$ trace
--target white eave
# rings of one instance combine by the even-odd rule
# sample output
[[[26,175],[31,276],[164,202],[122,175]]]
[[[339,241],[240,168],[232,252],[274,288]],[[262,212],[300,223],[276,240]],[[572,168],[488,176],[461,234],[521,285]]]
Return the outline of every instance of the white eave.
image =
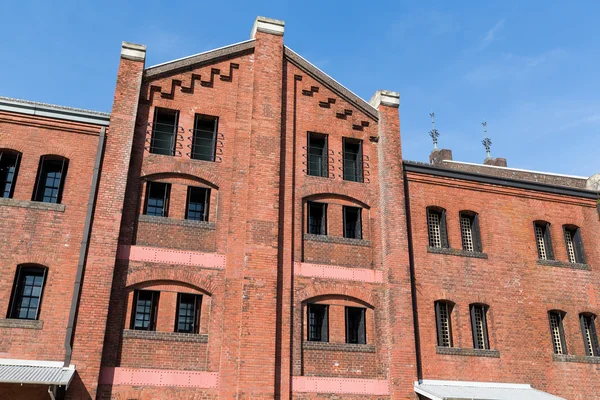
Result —
[[[576,179],[587,180],[588,178],[586,177],[571,175],[562,174],[523,169],[514,168],[497,166],[491,165],[472,163],[459,161],[449,160],[442,160],[442,162],[447,163],[459,164],[470,165],[480,167],[495,169],[508,170],[536,174],[543,175],[547,175],[561,177]]]
[[[100,126],[109,126],[110,114],[106,113],[75,108],[61,106],[31,101],[10,98],[0,96],[0,111],[12,112],[27,115],[31,115],[69,121],[92,124]]]
[[[448,381],[440,380],[424,380],[414,383],[415,392],[427,399],[434,400],[566,400],[559,397],[534,389],[528,384],[504,383],[482,382]]]
[[[29,384],[48,385],[52,385],[68,387],[75,373],[75,366],[64,367],[62,362],[31,360],[0,359],[0,383]]]

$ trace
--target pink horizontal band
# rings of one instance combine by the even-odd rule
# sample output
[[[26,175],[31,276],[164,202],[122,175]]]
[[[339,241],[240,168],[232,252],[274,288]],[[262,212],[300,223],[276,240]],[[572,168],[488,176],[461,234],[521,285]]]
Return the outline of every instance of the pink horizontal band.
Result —
[[[134,261],[139,261],[161,263],[186,265],[195,266],[201,266],[211,268],[224,269],[225,265],[225,256],[218,254],[183,250],[136,246],[119,245],[117,255],[117,259],[124,259]]]
[[[357,281],[371,283],[379,283],[383,282],[383,272],[370,269],[360,268],[351,268],[339,266],[295,262],[294,275],[309,277],[313,277],[333,279]]]
[[[100,377],[100,384],[142,386],[162,386],[185,387],[208,388],[217,388],[219,380],[219,373],[199,371],[191,371],[169,370],[147,369],[109,368],[101,368]]]
[[[389,384],[388,380],[364,379],[343,378],[329,377],[313,377],[297,376],[293,377],[292,388],[292,392],[311,392],[345,394],[383,395],[390,395]]]

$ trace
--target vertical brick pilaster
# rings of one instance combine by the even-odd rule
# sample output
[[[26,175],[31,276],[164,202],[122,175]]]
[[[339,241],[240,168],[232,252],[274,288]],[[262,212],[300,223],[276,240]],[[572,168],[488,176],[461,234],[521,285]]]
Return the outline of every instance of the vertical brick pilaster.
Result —
[[[145,57],[145,47],[123,42],[113,105],[102,165],[97,198],[78,314],[75,330],[72,363],[76,365],[79,379],[75,380],[69,390],[69,397],[76,399],[95,398],[102,354],[110,294],[116,257],[116,252],[133,137]]]
[[[378,151],[380,190],[381,228],[384,276],[386,276],[384,310],[387,314],[388,350],[390,371],[389,375],[392,398],[410,398],[414,396],[413,383],[416,376],[416,359],[415,354],[410,272],[402,163],[399,111],[399,93],[379,90],[371,100],[371,104],[379,110],[379,134]]]

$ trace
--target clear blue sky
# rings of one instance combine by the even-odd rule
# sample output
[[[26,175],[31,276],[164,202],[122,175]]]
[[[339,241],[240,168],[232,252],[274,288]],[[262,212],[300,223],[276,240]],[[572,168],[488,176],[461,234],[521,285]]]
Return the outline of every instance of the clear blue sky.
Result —
[[[345,2],[323,1],[222,2],[194,1],[21,1],[3,1],[0,5],[0,95],[110,112],[121,43],[125,40],[148,45],[147,66],[248,39],[253,20],[259,15],[286,20],[285,43],[367,101],[377,88],[401,92],[401,115],[404,158],[425,162],[431,149],[429,112],[435,111],[437,128],[441,132],[440,147],[452,148],[455,160],[481,163],[485,156],[481,123],[485,118],[493,144],[492,156],[506,157],[511,167],[587,176],[600,171],[600,41],[600,2],[596,1],[460,1],[351,1]]]

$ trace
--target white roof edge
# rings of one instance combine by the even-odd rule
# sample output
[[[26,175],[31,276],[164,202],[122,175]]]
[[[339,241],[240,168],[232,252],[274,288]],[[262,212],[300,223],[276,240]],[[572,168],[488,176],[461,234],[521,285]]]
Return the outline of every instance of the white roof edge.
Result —
[[[425,390],[424,390],[418,386],[417,387],[417,383],[415,383],[415,388],[414,386],[415,393],[425,396],[431,400],[445,400],[445,399],[435,395]]]
[[[13,359],[0,359],[0,365],[28,366],[47,367],[63,367],[64,363],[60,361],[53,361],[35,360]],[[70,365],[72,366],[68,367],[74,369],[74,365]]]
[[[102,126],[109,126],[110,118],[110,114],[100,112],[61,106],[45,103],[31,101],[11,98],[0,96],[0,111],[12,112],[27,115],[32,115],[51,118],[97,125]]]
[[[207,50],[202,52],[172,60],[154,65],[153,65],[146,68],[144,69],[147,70],[158,67],[166,65],[180,61],[190,58],[216,51],[243,44],[254,41],[254,39],[250,39],[248,40],[247,40],[228,45],[213,49]]]
[[[445,386],[468,387],[498,388],[517,389],[533,389],[533,387],[529,384],[508,383],[490,382],[462,381],[436,380],[423,380],[414,382],[415,387],[418,387],[420,385],[434,385]]]
[[[293,50],[289,47],[288,46],[284,46],[284,47],[309,64],[333,81],[358,98],[364,101],[366,105],[367,105],[371,108],[376,112],[378,112],[378,110],[360,96],[355,93],[351,90],[329,75],[312,63],[298,53]]]
[[[546,172],[531,170],[506,167],[495,166],[491,165],[481,164],[451,160],[442,160],[442,162],[461,164],[470,165],[481,167],[493,168],[498,169],[518,171],[523,172],[534,173],[543,175],[547,175],[563,177],[579,179],[586,180],[589,178],[587,177],[572,175],[562,174]]]

